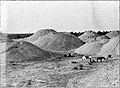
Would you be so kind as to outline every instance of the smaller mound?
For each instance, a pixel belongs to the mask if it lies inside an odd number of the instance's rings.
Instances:
[[[36,40],[38,38],[48,34],[49,33],[54,32],[52,33],[56,33],[56,31],[52,29],[42,29],[44,30],[39,30],[36,32],[31,36],[24,40],[26,40],[32,42]]]
[[[32,44],[34,44],[39,47],[46,50],[50,50],[61,51],[65,51],[80,47],[80,46],[84,44],[84,42],[75,36],[70,34],[60,33],[48,33],[50,34],[43,36],[45,37],[39,38]]]
[[[91,55],[95,55],[99,53],[103,45],[103,44],[96,42],[90,42],[92,43],[87,43],[80,47],[75,50],[74,52],[80,54],[84,54]]]
[[[119,46],[120,40],[119,42],[120,36],[117,36],[117,37],[110,39],[108,43],[107,43],[103,46],[101,51],[98,55],[106,56],[110,55],[114,55],[113,56],[119,55]]]
[[[22,41],[18,41],[20,42],[14,42],[14,44],[6,50],[7,55],[6,53],[8,59],[6,60],[9,61],[16,61],[20,62],[25,61],[39,61],[47,59],[55,56],[55,54],[51,52],[45,51],[32,44],[28,42]]]
[[[119,36],[120,35],[120,31],[118,30],[114,30],[116,31],[111,31],[111,32],[106,34],[106,36],[110,37],[108,38],[113,38]]]
[[[96,41],[93,39],[99,35],[93,31],[86,31],[85,33],[78,37],[79,38],[84,42],[89,42],[91,40],[92,41]]]

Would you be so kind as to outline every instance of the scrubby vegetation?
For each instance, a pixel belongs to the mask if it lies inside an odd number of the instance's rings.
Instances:
[[[110,32],[112,31],[97,31],[96,33],[101,36],[104,35],[105,35]],[[80,36],[86,32],[87,31],[83,32],[70,32],[70,34],[72,34],[78,37],[79,36]]]

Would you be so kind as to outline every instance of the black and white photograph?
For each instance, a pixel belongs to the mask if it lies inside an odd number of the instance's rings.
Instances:
[[[120,40],[119,19],[120,21],[119,14],[120,13],[119,6],[120,8],[119,0],[58,0],[1,0],[0,3],[0,64],[0,88],[119,88],[120,82],[119,72],[120,56],[119,49]]]

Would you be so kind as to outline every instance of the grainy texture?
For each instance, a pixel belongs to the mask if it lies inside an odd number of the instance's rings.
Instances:
[[[52,62],[37,63],[32,65],[32,64],[28,66],[21,69],[18,65],[18,68],[17,66],[13,68],[8,67],[7,70],[7,88],[18,88],[22,87],[27,88],[64,88],[86,88],[93,87],[91,88],[106,87],[118,87],[119,85],[119,60],[112,60],[107,62],[97,63],[93,64],[92,67],[89,65],[88,66],[86,61],[86,66],[84,63],[84,65],[86,69],[82,70],[75,70],[71,69],[76,65],[74,65],[70,63],[74,58],[71,59],[62,61]],[[58,66],[59,64],[59,68]],[[16,67],[16,71],[15,69]]]
[[[92,43],[87,43],[80,47],[75,50],[75,53],[84,54],[91,55],[95,55],[99,53],[102,48],[103,44],[102,44],[98,42],[90,42]]]
[[[43,30],[39,30],[36,32],[31,36],[25,39],[27,41],[34,42],[35,41],[40,37],[42,37],[52,32],[52,33],[56,33],[56,31],[52,29],[41,29]]]
[[[32,43],[39,47],[46,50],[50,50],[63,51],[69,50],[80,47],[81,46],[85,43],[84,42],[75,36],[70,34],[62,33],[50,33],[42,37],[37,38],[37,40]]]
[[[11,61],[19,61],[17,62],[21,61],[19,62],[24,61],[39,61],[47,59],[55,56],[55,54],[51,52],[47,51],[45,51],[32,44],[28,42],[22,41],[18,41],[20,42],[14,42],[11,47],[10,47],[6,50],[6,54],[8,59],[6,60]]]
[[[102,48],[101,52],[98,54],[101,55],[106,56],[110,54],[112,55],[116,55],[114,56],[119,55],[119,46],[120,40],[120,36],[116,36],[118,37],[115,37],[109,40],[109,42],[105,44]]]

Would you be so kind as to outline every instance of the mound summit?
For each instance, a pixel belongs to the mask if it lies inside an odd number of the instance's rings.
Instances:
[[[39,30],[36,32],[31,36],[24,40],[26,40],[31,42],[35,42],[34,41],[38,39],[36,38],[43,37],[44,35],[48,35],[47,34],[52,32],[55,33],[56,33],[56,31],[52,29],[41,29],[43,30]]]

